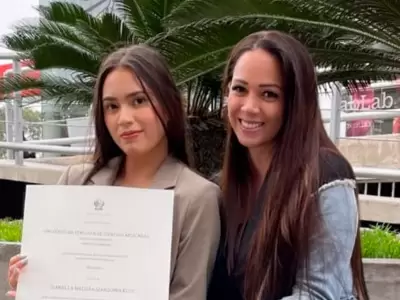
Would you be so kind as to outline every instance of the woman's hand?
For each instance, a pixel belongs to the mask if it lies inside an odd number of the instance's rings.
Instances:
[[[16,295],[16,290],[18,282],[20,272],[23,267],[25,267],[28,261],[27,257],[19,254],[14,256],[10,259],[8,273],[8,282],[11,289],[11,290],[6,293],[7,296],[15,297]]]

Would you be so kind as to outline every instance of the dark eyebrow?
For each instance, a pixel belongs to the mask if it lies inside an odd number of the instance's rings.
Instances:
[[[281,86],[277,84],[272,83],[270,84],[261,84],[258,86],[265,88],[265,87],[269,88],[270,87],[274,87],[280,89],[281,89]]]
[[[234,81],[232,82],[239,83],[244,85],[248,85],[249,84],[245,81],[241,79],[235,79],[231,81]]]
[[[266,88],[274,87],[280,89],[282,89],[280,85],[279,84],[271,83],[269,84],[260,84],[259,87]],[[248,84],[245,80],[239,79],[234,79],[233,82],[238,83],[245,85],[249,85]]]
[[[134,97],[140,95],[144,95],[146,94],[142,91],[137,91],[130,93],[125,96],[125,98],[129,98]],[[118,100],[116,98],[111,96],[107,96],[102,99],[102,101],[114,101]]]

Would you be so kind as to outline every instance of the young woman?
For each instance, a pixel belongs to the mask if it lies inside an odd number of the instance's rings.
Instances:
[[[268,31],[250,34],[235,46],[227,63],[224,84],[227,98],[228,134],[224,165],[220,181],[223,193],[222,214],[223,225],[221,245],[209,291],[208,300],[310,300],[333,300],[368,299],[361,262],[357,194],[354,174],[350,165],[329,139],[323,127],[318,100],[316,76],[312,59],[304,46],[292,37],[280,32]]]
[[[220,235],[219,201],[220,191],[219,187],[201,177],[189,169],[189,156],[186,146],[186,126],[181,95],[174,82],[164,59],[156,51],[144,46],[134,46],[116,51],[107,57],[101,66],[96,85],[93,108],[96,136],[96,142],[93,163],[70,166],[61,178],[59,184],[72,185],[114,185],[132,187],[164,189],[175,189],[173,231],[171,257],[170,300],[197,300],[206,299],[207,287],[217,252]],[[21,255],[11,258],[8,278],[12,291],[8,294],[14,296],[21,267],[26,265],[27,259]]]

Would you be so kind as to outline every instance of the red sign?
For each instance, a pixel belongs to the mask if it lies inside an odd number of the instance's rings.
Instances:
[[[400,133],[400,117],[397,117],[393,119],[393,133],[397,134]]]
[[[400,117],[395,117],[393,120],[393,125],[392,132],[398,134],[396,133],[400,133]],[[398,98],[400,98],[400,79],[398,79],[396,80],[397,90]]]
[[[362,90],[361,89],[352,93],[352,102],[353,106],[363,110],[371,109],[375,101],[374,96],[374,91],[371,87],[367,87]],[[363,136],[368,134],[373,126],[373,120],[355,120],[353,121],[347,122],[346,136]]]
[[[0,77],[12,77],[13,75],[12,71],[13,67],[12,63],[8,64],[6,64],[0,65]],[[22,69],[21,73],[25,76],[29,78],[35,79],[39,79],[40,77],[40,71],[30,69],[26,70]],[[36,96],[40,95],[40,90],[38,89],[29,89],[21,91],[21,96],[24,97],[29,97]],[[29,67],[30,64],[29,61],[21,61],[20,64],[21,68],[25,67]],[[6,94],[0,92],[0,100],[5,100],[3,99],[8,98],[8,95],[4,95]],[[6,74],[8,73],[7,71],[11,72],[10,74]]]

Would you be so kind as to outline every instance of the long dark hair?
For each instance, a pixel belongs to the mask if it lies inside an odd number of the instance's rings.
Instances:
[[[310,252],[310,241],[320,222],[319,209],[316,192],[321,184],[321,150],[323,149],[345,160],[331,141],[324,129],[319,107],[317,81],[312,59],[306,48],[298,41],[289,35],[275,31],[264,31],[251,34],[239,42],[232,51],[225,70],[223,88],[227,92],[235,65],[242,54],[253,49],[262,49],[275,57],[280,63],[282,70],[285,99],[283,124],[276,138],[275,149],[267,178],[267,192],[261,196],[264,201],[259,222],[252,237],[245,264],[243,293],[246,300],[255,300],[265,291],[270,299],[280,299],[292,290],[299,267],[307,268]],[[236,259],[245,226],[255,209],[256,201],[250,196],[252,192],[252,168],[246,148],[240,144],[229,123],[225,157],[221,180],[223,195],[223,217],[226,230],[225,246],[229,273],[236,268]],[[360,299],[368,299],[364,281],[359,232],[351,261],[355,289]],[[349,176],[355,177],[351,169]]]
[[[102,95],[104,82],[107,76],[115,69],[119,67],[124,67],[129,69],[137,76],[148,99],[152,101],[146,86],[151,91],[160,107],[162,111],[157,110],[155,103],[150,102],[164,128],[168,142],[169,154],[180,161],[189,166],[192,166],[192,155],[189,154],[188,145],[188,139],[186,133],[186,120],[181,93],[178,89],[170,72],[166,61],[160,53],[146,45],[134,45],[119,49],[107,56],[100,67],[95,87],[93,105],[93,115],[96,139],[95,138],[94,166],[90,173],[86,178],[86,182],[97,172],[107,164],[112,158],[123,155],[122,151],[113,140],[106,126],[104,119],[104,112],[102,102]],[[160,115],[166,114],[166,123]]]

